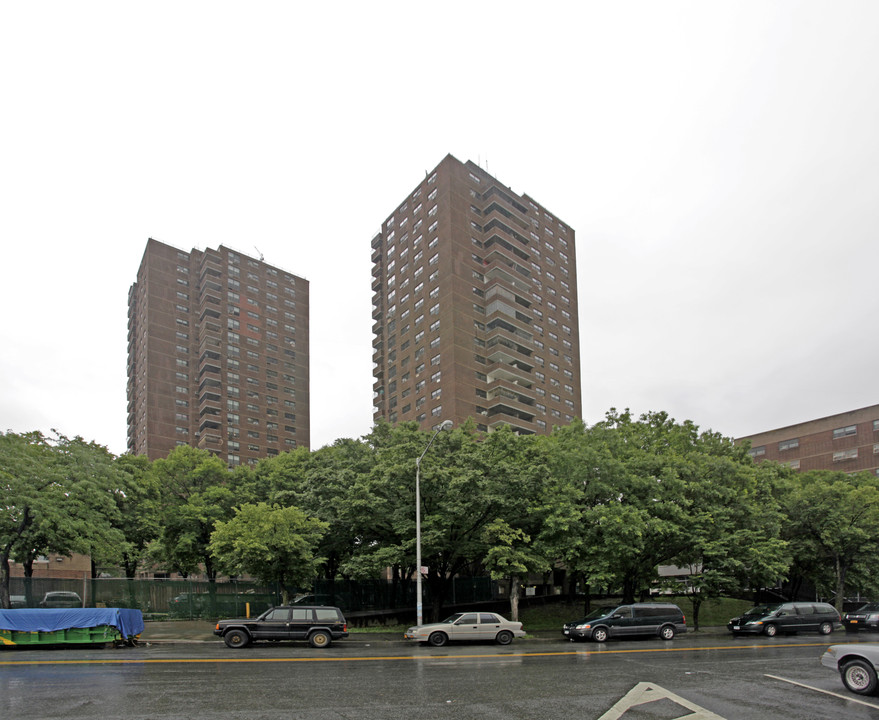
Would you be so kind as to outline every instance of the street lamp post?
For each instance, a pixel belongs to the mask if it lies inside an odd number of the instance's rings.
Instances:
[[[436,429],[424,450],[416,461],[415,503],[416,507],[416,597],[417,625],[421,626],[423,621],[421,554],[421,536],[420,483],[420,466],[422,460],[435,439],[440,432],[453,426],[452,420],[444,420]]]

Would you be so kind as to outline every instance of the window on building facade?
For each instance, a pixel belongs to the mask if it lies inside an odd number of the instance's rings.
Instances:
[[[857,433],[857,425],[849,425],[849,426],[838,428],[833,430],[833,439],[837,439],[858,434]]]
[[[852,448],[847,450],[837,451],[833,453],[833,462],[838,462],[850,460],[857,459],[858,455],[858,448]]]

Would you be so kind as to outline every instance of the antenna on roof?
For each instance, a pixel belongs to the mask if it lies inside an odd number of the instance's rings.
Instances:
[[[255,245],[254,247],[259,255],[259,259],[261,263],[264,259],[263,255],[259,249]]]

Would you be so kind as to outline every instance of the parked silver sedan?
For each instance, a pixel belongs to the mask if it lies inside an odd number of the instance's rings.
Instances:
[[[453,614],[440,623],[410,627],[404,635],[404,639],[439,647],[450,641],[462,641],[493,640],[502,645],[510,644],[514,637],[522,637],[526,634],[520,622],[512,622],[495,613],[487,612],[465,612]]]
[[[825,652],[821,659],[821,664],[839,672],[843,683],[848,690],[861,695],[871,695],[876,693],[879,682],[877,678],[877,666],[879,666],[879,643],[835,644]]]

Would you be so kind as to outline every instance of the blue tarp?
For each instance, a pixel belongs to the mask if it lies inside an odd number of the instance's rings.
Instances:
[[[50,632],[72,628],[87,628],[105,625],[116,627],[125,639],[141,634],[145,628],[141,610],[121,608],[73,608],[71,609],[28,609],[0,610],[0,629],[30,632]]]

